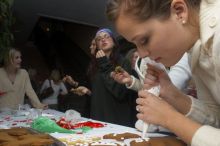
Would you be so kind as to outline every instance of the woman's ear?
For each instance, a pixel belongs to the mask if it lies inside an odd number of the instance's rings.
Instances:
[[[181,21],[179,22],[183,24],[187,23],[188,19],[188,14],[189,10],[187,5],[185,1],[183,0],[173,0],[171,3],[171,13],[177,16],[177,20]]]

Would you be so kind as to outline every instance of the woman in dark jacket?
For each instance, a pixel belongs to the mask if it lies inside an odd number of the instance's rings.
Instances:
[[[79,86],[74,92],[80,95],[84,95],[86,94],[91,95],[91,106],[90,115],[92,119],[123,125],[129,126],[133,126],[131,120],[131,110],[132,110],[129,97],[131,98],[129,95],[130,91],[123,85],[116,82],[110,77],[110,73],[114,70],[116,66],[122,66],[126,71],[131,72],[131,65],[129,61],[124,59],[119,55],[118,51],[119,49],[116,41],[110,29],[100,29],[96,34],[95,40],[97,49],[95,54],[94,54],[92,59],[88,70],[88,74],[90,79],[91,88],[89,89],[83,86]]]

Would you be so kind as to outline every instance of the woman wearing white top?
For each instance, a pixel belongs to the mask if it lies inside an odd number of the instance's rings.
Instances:
[[[154,96],[146,91],[140,91],[137,101],[139,111],[138,118],[147,122],[163,126],[174,132],[183,140],[193,146],[219,146],[220,144],[220,116],[220,40],[220,1],[218,0],[111,0],[107,7],[107,13],[109,18],[115,23],[117,31],[128,40],[136,44],[140,56],[143,57],[147,56],[156,61],[162,63],[166,66],[171,66],[177,62],[185,52],[189,53],[191,69],[196,86],[198,99],[193,98],[182,93],[173,86],[166,73],[148,64],[148,71],[150,74],[146,77],[148,80],[147,84],[151,86],[160,84],[161,89],[160,98]]]
[[[44,109],[42,108],[47,108],[47,104],[43,104],[39,101],[38,97],[32,87],[29,76],[26,70],[25,69],[21,69],[22,58],[21,57],[21,53],[19,50],[15,49],[10,49],[6,54],[4,57],[4,66],[0,68],[0,92],[3,92],[0,96],[0,108],[7,108],[18,109],[19,104],[24,104],[24,99],[25,93],[30,100],[33,106],[34,107]]]
[[[41,88],[40,93],[42,93],[44,89],[46,89],[51,86],[52,87],[54,92],[50,96],[45,98],[42,102],[46,104],[48,104],[49,108],[53,109],[57,109],[58,99],[59,94],[64,95],[66,95],[68,92],[63,82],[62,83],[60,72],[57,70],[52,70],[51,74],[50,79],[46,79],[43,84]]]
[[[183,91],[185,91],[189,81],[191,78],[191,71],[189,66],[188,57],[187,53],[185,53],[178,63],[177,63],[168,70],[168,74],[173,84],[179,89]],[[114,79],[115,80],[120,83],[125,84],[128,89],[132,89],[133,90],[138,91],[144,88],[144,81],[142,77],[140,76],[139,77],[139,79],[135,78],[133,75],[129,75],[125,70],[122,75],[121,73],[119,74],[113,72],[112,74],[111,74]],[[145,59],[146,58],[137,58],[135,65],[135,68],[138,74],[141,75],[139,74],[142,73],[144,77],[146,74],[147,65]],[[158,131],[166,131],[168,130],[161,127],[155,126],[151,124],[149,128],[148,127],[148,132]],[[143,124],[142,120],[138,120],[135,125],[135,127],[141,131],[143,130]],[[140,60],[140,65],[138,66],[139,63],[138,63]]]

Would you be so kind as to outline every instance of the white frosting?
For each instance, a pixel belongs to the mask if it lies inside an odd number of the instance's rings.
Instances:
[[[116,132],[114,135],[113,133],[113,136],[117,136]]]
[[[143,138],[145,139],[139,138],[138,138],[134,140],[136,141],[134,142],[140,142],[149,141],[149,138]]]
[[[93,145],[106,145],[117,146],[117,144],[116,143],[104,142],[97,142],[90,144]]]

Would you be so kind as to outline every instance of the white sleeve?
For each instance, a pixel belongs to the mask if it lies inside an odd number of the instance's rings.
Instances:
[[[132,84],[130,86],[126,84],[125,84],[128,89],[131,89],[135,91],[138,91],[142,89],[142,86],[141,81],[133,76],[131,76],[132,78]]]
[[[168,74],[173,84],[179,89],[183,91],[187,86],[188,82],[191,78],[191,75],[192,77],[191,71],[188,60],[188,55],[189,54],[185,53],[178,63],[171,67],[169,72]]]
[[[60,85],[61,87],[61,93],[63,94],[67,94],[68,92],[63,82],[62,81]]]
[[[203,126],[197,130],[192,139],[191,146],[220,146],[220,129],[214,128],[210,126]]]
[[[49,86],[49,80],[47,78],[42,85],[40,91],[40,93],[42,93],[44,89],[48,88]]]

